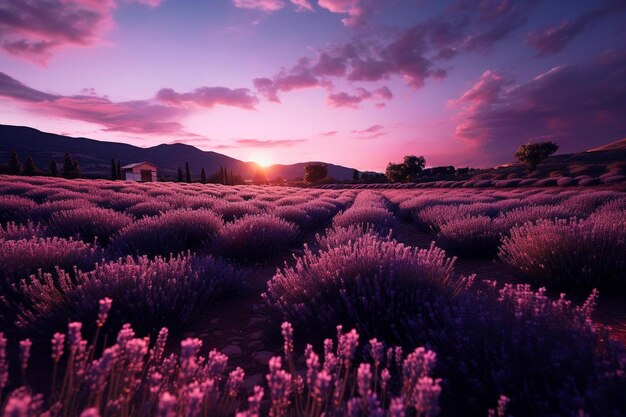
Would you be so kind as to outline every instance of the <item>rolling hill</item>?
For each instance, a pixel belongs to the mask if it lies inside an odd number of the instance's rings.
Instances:
[[[204,168],[208,176],[217,173],[222,166],[247,179],[252,179],[258,168],[254,162],[245,162],[213,151],[204,151],[192,146],[183,144],[163,144],[152,147],[144,148],[121,143],[101,141],[87,138],[76,138],[43,132],[33,128],[20,126],[0,125],[0,164],[8,160],[9,152],[14,148],[22,160],[29,154],[41,169],[48,168],[51,159],[61,163],[65,152],[69,152],[80,164],[83,176],[91,178],[109,178],[111,159],[120,160],[122,165],[144,161],[149,161],[159,166],[159,175],[166,179],[176,178],[178,167],[184,167],[185,162],[189,162],[193,177],[199,177],[200,170]],[[265,168],[268,178],[280,177],[287,179],[302,177],[304,167],[307,162],[288,165],[275,165]],[[327,164],[329,176],[339,180],[347,180],[352,178],[353,169],[333,164]]]

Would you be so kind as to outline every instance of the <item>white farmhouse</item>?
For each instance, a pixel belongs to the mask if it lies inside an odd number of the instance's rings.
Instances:
[[[131,164],[121,167],[122,172],[123,170],[125,180],[141,182],[157,182],[157,166],[149,162],[145,161],[143,162],[135,163]]]

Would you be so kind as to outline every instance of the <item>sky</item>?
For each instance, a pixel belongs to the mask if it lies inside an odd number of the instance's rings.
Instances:
[[[145,0],[0,0],[0,123],[27,126],[54,133],[127,143],[144,147],[165,143],[183,143],[261,164],[323,161],[368,170],[382,171],[390,161],[400,161],[406,154],[424,155],[429,166],[447,165],[483,167],[509,162],[518,145],[532,141],[552,140],[560,144],[560,152],[580,151],[626,137],[626,0]]]

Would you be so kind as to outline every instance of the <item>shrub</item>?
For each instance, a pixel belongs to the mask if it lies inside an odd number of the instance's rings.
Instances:
[[[604,190],[577,194],[569,198],[563,202],[563,205],[575,211],[581,217],[586,217],[599,207],[608,202],[621,198],[623,198],[624,194],[619,192]]]
[[[383,240],[372,234],[367,234],[359,238],[337,247],[323,249],[317,254],[307,249],[304,256],[298,259],[295,266],[278,272],[268,283],[267,291],[262,295],[270,311],[278,312],[282,317],[307,328],[328,333],[338,324],[354,327],[367,337],[383,337],[392,344],[402,339],[402,334],[407,328],[406,317],[428,298],[452,297],[460,285],[452,278],[453,260],[446,258],[443,251],[432,247],[428,250],[418,250],[403,245],[393,240]]]
[[[71,272],[75,267],[85,270],[92,268],[95,263],[102,259],[102,252],[98,248],[81,241],[69,240],[57,238],[45,238],[35,237],[30,239],[12,240],[0,240],[0,267],[1,283],[9,285],[36,273],[40,270],[44,272],[52,272],[58,267]]]
[[[0,225],[0,240],[15,240],[28,239],[36,237],[43,237],[46,233],[46,227],[39,224],[40,223],[35,224],[30,221],[25,224],[18,224],[11,222],[4,227]]]
[[[224,221],[230,222],[248,215],[253,215],[260,214],[264,211],[249,202],[225,202],[221,201],[214,206],[214,211],[224,219]]]
[[[362,226],[364,225],[357,224],[346,227],[335,227],[327,229],[324,234],[316,234],[316,244],[323,250],[329,250],[333,248],[345,245],[355,241],[366,235],[378,235],[369,225]],[[389,237],[391,237],[391,230],[389,233]]]
[[[337,215],[333,218],[333,227],[346,227],[354,225],[368,225],[383,233],[387,233],[391,229],[396,228],[397,222],[393,214],[385,208],[361,206],[359,207],[354,206],[344,212]]]
[[[578,184],[578,182],[576,179],[569,177],[562,177],[557,179],[557,185],[563,187],[570,186],[574,186]]]
[[[605,220],[598,218],[591,220],[540,220],[535,224],[527,224],[511,229],[510,237],[504,238],[499,257],[521,275],[532,282],[558,289],[587,290],[591,288],[626,288],[626,260],[623,255],[626,251],[626,227],[624,222],[616,223],[611,216]]]
[[[182,209],[167,212],[155,217],[147,217],[133,223],[122,229],[112,242],[114,252],[123,255],[134,254],[153,256],[159,255],[166,256],[183,252],[190,250],[195,251],[206,247],[223,225],[222,220],[213,213],[206,210],[190,210]]]
[[[128,322],[143,333],[154,332],[164,326],[171,326],[178,331],[189,321],[208,308],[221,297],[233,294],[242,284],[241,273],[226,262],[209,257],[198,257],[187,254],[167,259],[157,257],[153,261],[144,256],[136,260],[130,257],[99,265],[91,272],[79,273],[75,278],[62,271],[57,271],[56,276],[45,274],[35,277],[22,285],[21,292],[28,297],[19,310],[17,325],[29,334],[50,334],[61,329],[68,320],[88,320],[96,316],[98,311],[98,300],[107,297],[116,300],[116,308],[109,316],[114,327]]]
[[[134,205],[128,208],[125,213],[133,216],[136,218],[148,217],[153,216],[157,216],[169,210],[170,210],[171,206],[168,202],[151,199],[151,200],[142,202]]]
[[[92,197],[92,201],[96,203],[99,207],[110,209],[117,211],[124,211],[134,205],[145,201],[145,197],[137,193],[128,193],[108,191],[102,191]]]
[[[579,181],[579,185],[584,186],[588,186],[597,185],[600,183],[600,179],[598,178],[585,178],[587,179],[582,179]]]
[[[455,255],[464,256],[491,256],[497,253],[502,231],[498,223],[494,221],[489,217],[480,215],[481,216],[470,216],[451,220],[441,226],[437,236],[437,245],[449,252]]]
[[[71,210],[66,210],[55,213],[51,216],[49,230],[51,234],[60,237],[72,237],[80,239],[87,242],[93,242],[97,240],[100,244],[107,245],[110,241],[111,237],[132,222],[131,218],[125,214],[113,210],[96,207],[90,207]]]
[[[91,207],[95,207],[95,204],[89,201],[82,199],[76,199],[72,200],[64,200],[48,201],[36,206],[31,211],[29,215],[32,220],[37,222],[48,223],[52,215],[58,212],[67,210],[84,209]]]
[[[312,218],[307,213],[305,210],[298,206],[284,205],[286,206],[281,206],[272,212],[275,216],[297,225],[301,230],[307,229],[312,222]]]
[[[546,178],[536,181],[534,185],[538,187],[542,187],[553,186],[557,185],[557,178]]]
[[[567,205],[534,205],[530,206],[522,206],[503,213],[495,219],[498,228],[502,230],[503,233],[507,233],[513,226],[520,226],[528,222],[535,222],[542,219],[550,220],[559,219],[568,219],[577,215],[577,213],[567,207]]]
[[[533,186],[537,183],[538,179],[536,178],[529,178],[525,179],[522,179],[519,184],[519,186],[525,187],[528,186]]]
[[[28,216],[31,210],[36,207],[36,203],[30,199],[11,195],[2,195],[0,198],[0,225],[3,225],[9,222],[23,223],[29,220]]]
[[[249,215],[225,225],[221,230],[215,240],[213,246],[215,253],[228,258],[235,259],[242,262],[263,260],[276,255],[287,248],[294,242],[298,234],[298,229],[294,224],[272,215],[265,214]]]

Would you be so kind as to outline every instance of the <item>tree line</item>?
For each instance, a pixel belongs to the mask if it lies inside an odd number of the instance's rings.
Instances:
[[[8,165],[2,170],[11,175],[36,176],[42,176],[44,175],[56,177],[61,176],[68,179],[80,178],[81,174],[80,165],[78,161],[72,158],[68,152],[65,152],[62,166],[60,172],[56,160],[51,160],[47,170],[40,169],[34,161],[31,155],[27,155],[24,161],[24,164],[22,164],[17,152],[14,148],[9,154]]]

